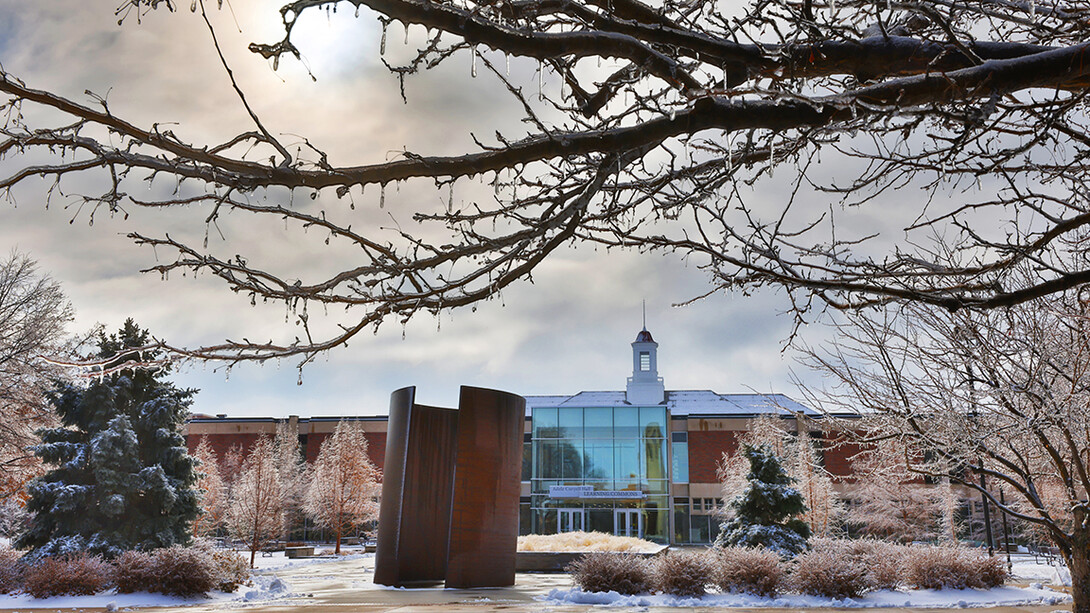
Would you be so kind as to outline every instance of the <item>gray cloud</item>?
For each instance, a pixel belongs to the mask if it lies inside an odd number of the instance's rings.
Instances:
[[[669,388],[709,388],[721,391],[788,391],[790,356],[779,351],[791,328],[783,296],[768,292],[745,298],[719,295],[685,308],[668,306],[704,292],[707,275],[674,257],[597,251],[585,247],[558,253],[535,273],[535,284],[522,283],[476,309],[413,319],[404,329],[392,323],[309,366],[299,387],[293,363],[240,366],[228,374],[218,365],[191,365],[177,373],[180,384],[202,388],[195,407],[199,412],[253,415],[384,413],[390,390],[417,383],[423,402],[453,405],[459,384],[487,385],[524,393],[572,393],[585,389],[621,389],[631,369],[629,346],[641,324],[640,301],[648,300],[648,325],[661,345],[661,372]],[[371,17],[342,10],[328,19],[315,11],[299,27],[301,45],[316,82],[296,62],[284,61],[278,72],[244,48],[251,41],[269,42],[280,37],[278,14],[268,2],[234,0],[241,34],[227,11],[213,15],[224,50],[249,98],[271,129],[294,143],[303,134],[340,164],[375,162],[406,148],[438,155],[472,149],[471,131],[487,139],[497,127],[510,136],[525,134],[519,107],[483,71],[471,81],[468,63],[454,60],[431,75],[407,82],[408,104],[401,102],[396,80],[377,62],[379,27]],[[0,0],[0,13],[13,17],[0,27],[0,63],[29,83],[89,102],[84,89],[108,96],[112,110],[139,123],[178,122],[171,128],[184,139],[216,143],[251,127],[220,68],[204,26],[196,15],[155,13],[119,28],[109,8],[94,2]],[[62,282],[78,310],[80,329],[100,321],[113,328],[129,315],[172,343],[195,345],[229,337],[280,338],[294,331],[281,306],[253,307],[209,277],[164,280],[136,272],[155,263],[156,253],[132,246],[123,234],[136,230],[194,238],[204,236],[203,215],[134,211],[129,219],[99,214],[93,227],[60,196],[44,208],[43,187],[17,190],[18,207],[0,207],[0,246],[19,246]],[[322,236],[290,234],[276,225],[234,214],[222,222],[226,243],[213,234],[210,247],[228,255],[241,251],[306,277],[352,257],[351,250],[322,244]],[[328,197],[307,205],[305,193],[295,195],[303,204],[370,225],[388,224],[390,213],[405,222],[413,208],[443,206],[445,197],[423,182],[389,187],[387,210],[377,210],[378,190],[354,191],[355,213]],[[459,202],[489,197],[488,176],[483,181],[460,181],[454,192]],[[535,63],[515,60],[511,70],[530,92],[536,90]],[[403,57],[401,28],[394,25],[387,36],[389,58]],[[769,181],[754,198],[783,201],[782,187]],[[96,179],[89,176],[68,188],[96,189]]]

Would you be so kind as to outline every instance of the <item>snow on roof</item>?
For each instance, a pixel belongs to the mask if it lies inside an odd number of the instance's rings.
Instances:
[[[809,416],[817,416],[818,412],[782,394],[720,394],[707,390],[666,391],[666,405],[671,415],[676,417],[697,416],[746,416],[769,413],[802,413]],[[630,406],[623,391],[584,391],[571,396],[527,396],[527,416],[531,408],[560,407],[605,407]]]

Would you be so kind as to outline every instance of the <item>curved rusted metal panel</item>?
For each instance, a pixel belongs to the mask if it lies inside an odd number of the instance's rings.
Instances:
[[[450,539],[446,586],[457,588],[510,586],[514,584],[519,515],[519,504],[525,405],[525,399],[517,395],[495,390],[463,386],[460,393],[455,477],[450,527]]]
[[[458,414],[455,410],[414,404],[415,387],[396,390],[391,396],[385,465],[378,531],[374,581],[382,585],[399,586],[443,581],[446,573],[450,518],[451,492],[453,487]]]

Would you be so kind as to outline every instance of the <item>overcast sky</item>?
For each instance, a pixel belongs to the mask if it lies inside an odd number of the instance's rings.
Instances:
[[[659,343],[659,368],[668,389],[710,389],[720,392],[781,392],[799,398],[789,379],[794,353],[780,351],[792,327],[785,296],[769,292],[747,297],[720,294],[688,307],[671,306],[706,291],[706,275],[677,257],[599,252],[586,248],[560,251],[535,272],[535,284],[522,283],[475,310],[415,319],[403,328],[394,321],[309,365],[299,386],[294,363],[237,366],[228,375],[215,364],[185,366],[174,381],[200,389],[193,410],[241,416],[384,414],[391,390],[415,383],[422,403],[453,406],[459,384],[493,387],[523,394],[552,394],[623,388],[631,369],[630,346],[641,326],[641,301],[646,300],[647,326]],[[483,74],[471,81],[468,66],[453,64],[431,76],[407,81],[408,105],[401,102],[396,81],[378,61],[380,29],[369,15],[307,13],[294,39],[316,81],[296,62],[286,60],[275,73],[267,61],[246,51],[246,43],[279,40],[277,3],[237,0],[213,17],[226,54],[250,99],[273,133],[305,136],[328,152],[333,165],[375,163],[404,148],[431,155],[472,151],[471,132],[490,134],[498,127],[519,135],[519,110]],[[219,65],[203,22],[184,5],[176,15],[161,10],[118,27],[113,2],[0,0],[0,65],[29,84],[91,104],[85,89],[107,97],[113,112],[143,126],[165,123],[185,140],[212,144],[251,127]],[[281,309],[257,309],[210,278],[169,278],[137,272],[155,263],[157,253],[131,245],[125,232],[195,232],[180,215],[134,211],[128,220],[80,211],[73,197],[55,193],[47,209],[43,184],[16,189],[14,203],[0,202],[0,249],[25,251],[64,286],[78,314],[74,332],[101,322],[113,330],[128,316],[172,344],[194,346],[247,335],[282,339],[293,332]],[[229,219],[220,247],[281,257],[285,267],[303,270],[343,257],[336,249],[321,251],[296,235]],[[404,52],[403,29],[394,25],[388,35],[388,58]],[[391,199],[391,208],[410,205],[413,198],[439,198],[439,194],[407,193]],[[757,197],[782,200],[776,182],[764,182]],[[515,61],[511,70],[531,75],[533,66]]]

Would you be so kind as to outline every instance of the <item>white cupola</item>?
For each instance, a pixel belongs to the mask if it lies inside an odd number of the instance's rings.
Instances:
[[[631,344],[633,359],[633,376],[627,379],[626,399],[629,404],[636,405],[656,405],[665,402],[665,392],[663,379],[657,375],[657,344],[645,326],[638,334],[635,341]]]

